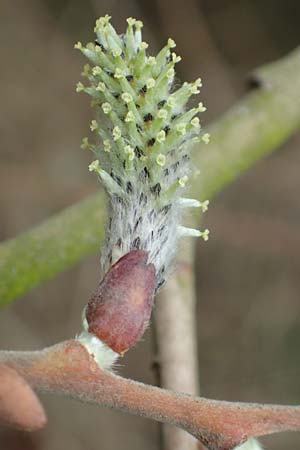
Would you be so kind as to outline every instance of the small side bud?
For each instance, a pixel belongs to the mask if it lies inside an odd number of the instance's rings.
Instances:
[[[122,355],[140,339],[149,323],[153,304],[156,280],[154,264],[147,264],[148,253],[140,250],[136,250],[128,253],[117,261],[109,270],[92,296],[86,308],[86,317],[88,325],[88,331],[96,336],[113,350]]]

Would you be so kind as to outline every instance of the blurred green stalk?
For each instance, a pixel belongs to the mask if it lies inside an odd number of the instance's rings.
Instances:
[[[201,199],[210,198],[265,156],[276,149],[300,128],[300,48],[284,58],[261,68],[252,75],[258,87],[248,94],[217,121],[208,128],[212,138],[208,148],[201,145],[194,149],[195,166],[201,169],[199,177],[192,180],[191,197]],[[105,196],[102,191],[99,195],[93,195],[75,205],[68,208],[37,226],[13,239],[0,243],[0,307],[8,304],[44,281],[53,277],[58,273],[68,268],[88,255],[99,250],[104,234],[104,228],[106,213]]]

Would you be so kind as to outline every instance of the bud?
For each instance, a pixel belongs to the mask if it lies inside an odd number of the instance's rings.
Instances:
[[[144,251],[136,250],[128,253],[118,260],[109,270],[90,299],[86,308],[86,317],[89,333],[93,333],[99,339],[112,349],[116,353],[123,354],[138,341],[143,334],[149,322],[153,305],[154,295],[156,282],[155,269],[153,264],[147,264],[148,253]]]

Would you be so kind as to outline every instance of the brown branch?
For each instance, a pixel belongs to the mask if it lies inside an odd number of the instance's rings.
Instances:
[[[78,341],[70,340],[44,350],[35,352],[0,352],[0,363],[5,364],[15,370],[34,388],[41,391],[54,393],[93,403],[181,427],[196,437],[211,450],[230,450],[252,436],[259,436],[281,431],[300,429],[300,407],[235,403],[211,400],[173,392],[125,379],[99,368],[83,346]]]
[[[161,386],[170,390],[187,393],[193,395],[199,395],[199,382],[196,327],[196,296],[194,288],[194,277],[192,264],[192,251],[191,246],[188,250],[188,260],[181,263],[176,277],[171,278],[157,299],[155,311],[155,329],[157,336],[158,360],[158,368],[160,375]],[[199,449],[199,442],[181,429],[163,425],[163,441],[165,450],[185,449],[192,450]]]
[[[46,416],[42,406],[35,394],[25,380],[13,369],[4,365],[0,365],[0,422],[11,427],[32,431],[42,428],[46,422]]]

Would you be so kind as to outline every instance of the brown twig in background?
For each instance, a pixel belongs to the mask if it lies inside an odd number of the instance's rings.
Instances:
[[[188,260],[182,262],[178,270],[177,276],[170,279],[158,297],[155,312],[155,329],[157,337],[158,361],[158,367],[161,386],[174,391],[187,393],[195,396],[199,394],[199,380],[197,350],[196,321],[196,296],[194,288],[194,275],[192,261],[193,252],[190,245],[188,252]],[[189,434],[180,429],[163,425],[163,448],[167,450],[175,449],[194,450],[199,448],[199,442]]]

